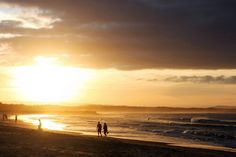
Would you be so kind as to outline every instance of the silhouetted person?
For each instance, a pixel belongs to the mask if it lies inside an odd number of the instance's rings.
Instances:
[[[108,128],[106,123],[104,123],[103,127],[104,135],[107,136],[107,135],[109,132],[108,133]]]
[[[8,119],[7,114],[3,114],[3,120],[7,120]]]
[[[15,123],[17,123],[18,117],[19,116],[15,115]]]
[[[102,132],[101,134],[102,128],[102,126],[100,122],[98,122],[97,127],[98,137],[100,133],[101,138],[102,136]]]
[[[39,118],[38,130],[42,130],[42,124],[40,119]]]

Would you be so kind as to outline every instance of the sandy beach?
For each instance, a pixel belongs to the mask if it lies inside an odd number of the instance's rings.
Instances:
[[[39,131],[35,129],[29,129],[25,128],[17,127],[11,124],[7,124],[0,123],[0,156],[3,157],[23,157],[30,156],[34,157],[45,156],[57,156],[64,157],[68,156],[93,157],[107,156],[120,157],[124,156],[143,157],[150,157],[154,156],[163,157],[183,157],[181,156],[190,157],[231,157],[235,156],[235,153],[214,150],[187,148],[175,146],[170,146],[163,143],[151,142],[146,142],[131,140],[116,139],[107,137],[100,138],[102,137],[79,135],[69,135],[61,133],[55,133],[44,131]]]

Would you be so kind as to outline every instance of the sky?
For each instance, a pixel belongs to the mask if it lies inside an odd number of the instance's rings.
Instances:
[[[5,102],[30,103],[57,103],[78,104],[82,103],[95,104],[124,105],[153,106],[196,107],[205,107],[219,105],[225,105],[236,106],[236,30],[236,19],[236,0],[200,0],[196,1],[182,0],[75,0],[0,0],[0,101]]]

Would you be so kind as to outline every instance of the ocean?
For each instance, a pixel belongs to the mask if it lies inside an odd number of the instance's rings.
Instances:
[[[228,113],[156,113],[122,113],[114,112],[112,113],[82,114],[81,115],[69,114],[62,115],[62,114],[55,115],[39,114],[33,114],[19,115],[18,119],[36,126],[38,125],[38,119],[41,119],[43,129],[54,130],[87,135],[97,135],[96,128],[97,122],[100,121],[103,125],[104,121],[108,124],[109,136],[117,138],[133,139],[138,140],[170,143],[170,145],[175,145],[193,147],[197,147],[219,149],[234,151],[236,152],[236,114]]]

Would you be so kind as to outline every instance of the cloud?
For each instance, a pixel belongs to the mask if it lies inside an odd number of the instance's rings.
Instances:
[[[7,39],[12,38],[19,37],[23,36],[21,34],[17,34],[5,33],[0,33],[0,39]]]
[[[4,25],[13,25],[13,27],[19,27],[33,29],[49,28],[47,29],[53,28],[53,24],[56,22],[60,21],[60,19],[49,15],[47,12],[47,11],[40,9],[36,7],[27,8],[22,6],[10,5],[6,4],[0,4],[0,23]]]
[[[145,80],[150,82],[163,81],[167,82],[184,83],[202,83],[219,84],[236,84],[236,76],[223,76],[225,75],[217,76],[213,76],[207,75],[205,76],[174,76],[162,78],[144,79],[136,79],[139,80]]]
[[[61,55],[61,53],[66,53],[70,55],[64,63],[80,66],[99,68],[113,68],[129,70],[150,68],[197,69],[236,69],[236,43],[236,21],[234,20],[236,16],[236,12],[235,8],[236,4],[236,0],[200,0],[196,1],[182,0],[177,1],[171,0],[108,0],[101,0],[97,1],[93,0],[59,0],[55,1],[45,0],[38,1],[18,0],[2,0],[2,6],[0,6],[0,27],[3,33],[20,34],[23,36],[16,38],[4,39],[11,44],[17,54],[24,55],[25,60],[29,60],[38,55]],[[88,56],[85,58],[80,56],[82,55]]]

